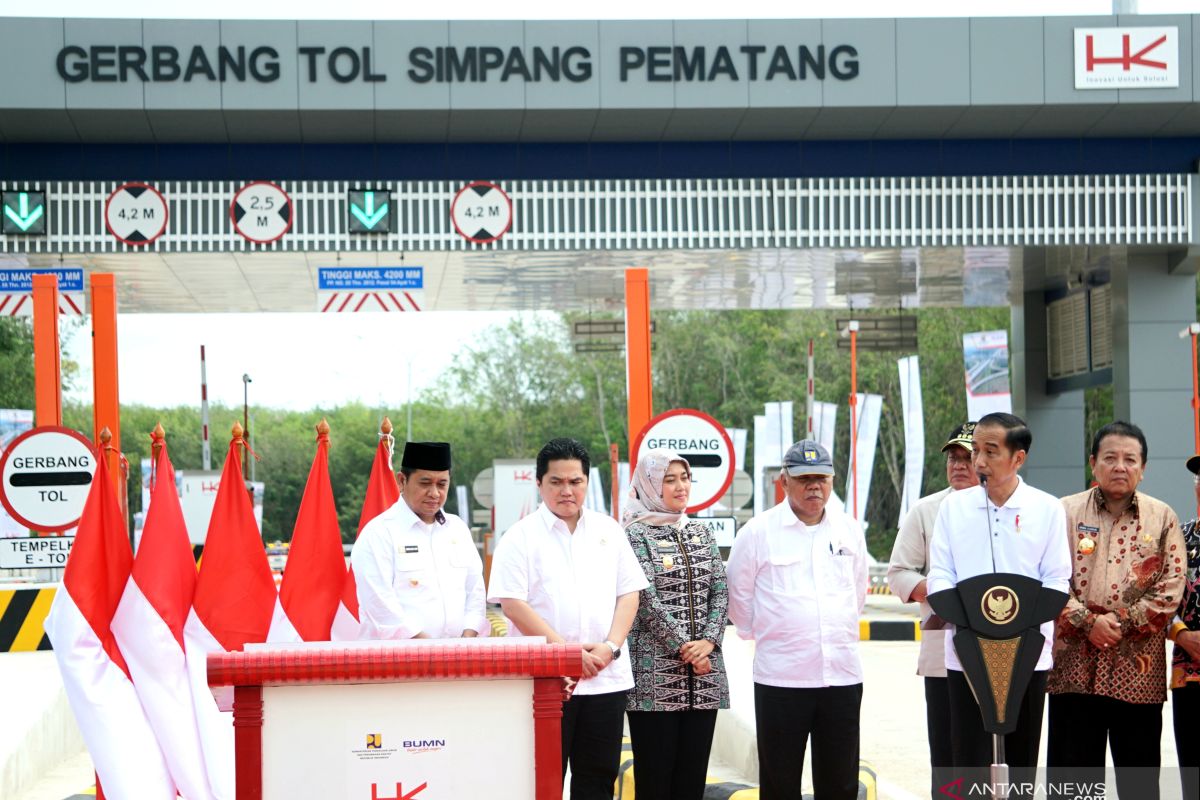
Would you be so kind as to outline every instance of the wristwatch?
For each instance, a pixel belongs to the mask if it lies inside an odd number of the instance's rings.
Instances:
[[[614,661],[619,659],[621,657],[622,651],[620,647],[616,644],[610,641],[606,640],[604,642],[612,651],[612,656]]]

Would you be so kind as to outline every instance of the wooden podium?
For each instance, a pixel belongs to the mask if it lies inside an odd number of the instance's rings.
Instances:
[[[580,646],[524,643],[517,639],[498,643],[382,643],[301,645],[208,655],[208,683],[217,695],[232,688],[237,800],[459,800],[470,797],[522,800],[559,800],[562,796],[561,750],[562,676],[579,677],[583,669]]]

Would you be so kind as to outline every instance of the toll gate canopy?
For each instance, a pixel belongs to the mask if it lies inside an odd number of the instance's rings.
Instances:
[[[1112,382],[1117,415],[1144,426],[1157,462],[1144,487],[1181,509],[1191,505],[1190,483],[1172,467],[1191,453],[1189,346],[1177,333],[1195,319],[1196,159],[1200,145],[1200,15],[967,19],[442,22],[0,19],[0,70],[22,79],[0,82],[0,260],[5,268],[68,267],[115,273],[122,312],[327,311],[378,305],[392,310],[621,309],[625,268],[649,266],[654,308],[845,308],[1004,305],[1012,307],[1014,405],[1040,435],[1025,475],[1038,486],[1065,494],[1078,488],[1085,386]]]

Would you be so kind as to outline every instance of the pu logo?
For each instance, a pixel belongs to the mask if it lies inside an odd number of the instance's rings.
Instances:
[[[378,794],[377,784],[371,783],[371,800],[412,800],[421,792],[427,788],[427,782],[423,783],[408,793],[404,793],[401,782],[395,783],[395,797],[385,797]]]
[[[366,749],[378,749],[382,747],[382,739],[380,733],[366,734]]]

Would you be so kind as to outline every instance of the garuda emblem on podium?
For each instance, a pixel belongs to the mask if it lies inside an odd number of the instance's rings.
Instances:
[[[1004,586],[995,586],[984,593],[981,602],[982,613],[991,622],[998,625],[1002,625],[1012,621],[1016,616],[1019,605],[1016,593]]]

